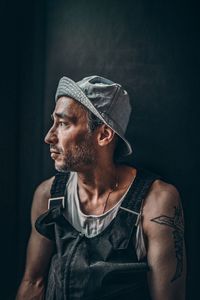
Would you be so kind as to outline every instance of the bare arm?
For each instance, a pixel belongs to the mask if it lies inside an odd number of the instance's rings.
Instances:
[[[164,182],[160,181],[156,181],[153,186],[145,202],[143,213],[143,226],[144,232],[147,238],[147,257],[150,268],[149,277],[148,277],[150,293],[153,300],[185,300],[185,282],[186,266],[184,238],[184,225],[183,214],[179,195],[175,187]]]
[[[34,194],[31,215],[32,230],[28,244],[27,251],[26,265],[24,275],[21,283],[17,293],[16,300],[32,300],[30,299],[39,300],[44,299],[45,287],[45,283],[51,257],[53,253],[54,247],[54,243],[48,239],[38,233],[35,228],[35,222],[38,217],[47,210],[47,203],[50,196],[50,189],[53,179],[52,177],[51,179],[46,181],[39,185]]]

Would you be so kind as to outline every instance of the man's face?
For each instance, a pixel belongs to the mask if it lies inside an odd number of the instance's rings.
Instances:
[[[71,171],[78,171],[95,163],[95,151],[94,134],[89,132],[88,127],[88,121],[86,112],[77,102],[72,99],[64,96],[59,98],[56,104],[55,109],[52,115],[53,125],[50,129],[45,138],[45,142],[50,145],[51,158],[55,161],[55,167],[58,171],[62,172]]]

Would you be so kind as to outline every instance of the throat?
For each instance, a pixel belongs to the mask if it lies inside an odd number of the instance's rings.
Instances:
[[[87,182],[78,177],[77,188],[77,194],[79,199],[79,203],[80,209],[84,214],[89,215],[101,215],[110,210],[115,206],[126,193],[134,180],[136,175],[136,170],[132,168],[126,166],[122,166],[115,169],[115,172],[112,172],[112,176],[110,176],[108,181],[108,174],[105,174],[105,176],[98,177],[95,185],[91,185]]]
[[[114,205],[113,203],[118,200],[118,190],[117,192],[118,186],[118,182],[116,178],[114,185],[113,183],[112,187],[99,194],[98,193],[94,194],[89,193],[85,190],[84,189],[80,189],[78,190],[79,202],[81,211],[85,214],[100,215],[104,214],[110,207]]]
[[[94,215],[96,216],[101,215],[107,212],[117,205],[118,202],[121,202],[122,199],[126,193],[128,189],[128,187],[125,189],[118,190],[117,187],[118,187],[117,185],[115,189],[111,189],[102,194],[100,197],[96,198],[97,197],[90,198],[90,199],[79,194],[78,195],[79,206],[82,213],[86,215]]]

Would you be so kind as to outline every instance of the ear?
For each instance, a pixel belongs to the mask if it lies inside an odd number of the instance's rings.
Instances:
[[[97,139],[99,146],[103,146],[107,145],[113,140],[115,133],[112,129],[105,124],[103,124],[103,125],[99,127],[99,130],[97,135]]]

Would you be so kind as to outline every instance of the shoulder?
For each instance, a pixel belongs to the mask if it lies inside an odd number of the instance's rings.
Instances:
[[[50,197],[50,192],[53,181],[55,177],[52,177],[40,183],[36,189],[34,193],[31,212],[32,221],[34,222],[37,218],[40,215],[47,211],[48,204],[48,200]]]
[[[145,206],[152,209],[166,208],[169,206],[173,205],[177,205],[180,201],[180,197],[179,192],[175,186],[164,181],[160,180],[157,180],[153,182],[153,183],[145,200]]]
[[[156,180],[152,185],[146,198],[145,199],[143,209],[143,225],[144,231],[148,231],[147,232],[153,228],[153,219],[163,217],[174,217],[177,210],[178,210],[182,213],[181,201],[179,192],[175,186],[171,184],[165,182],[161,180]]]

